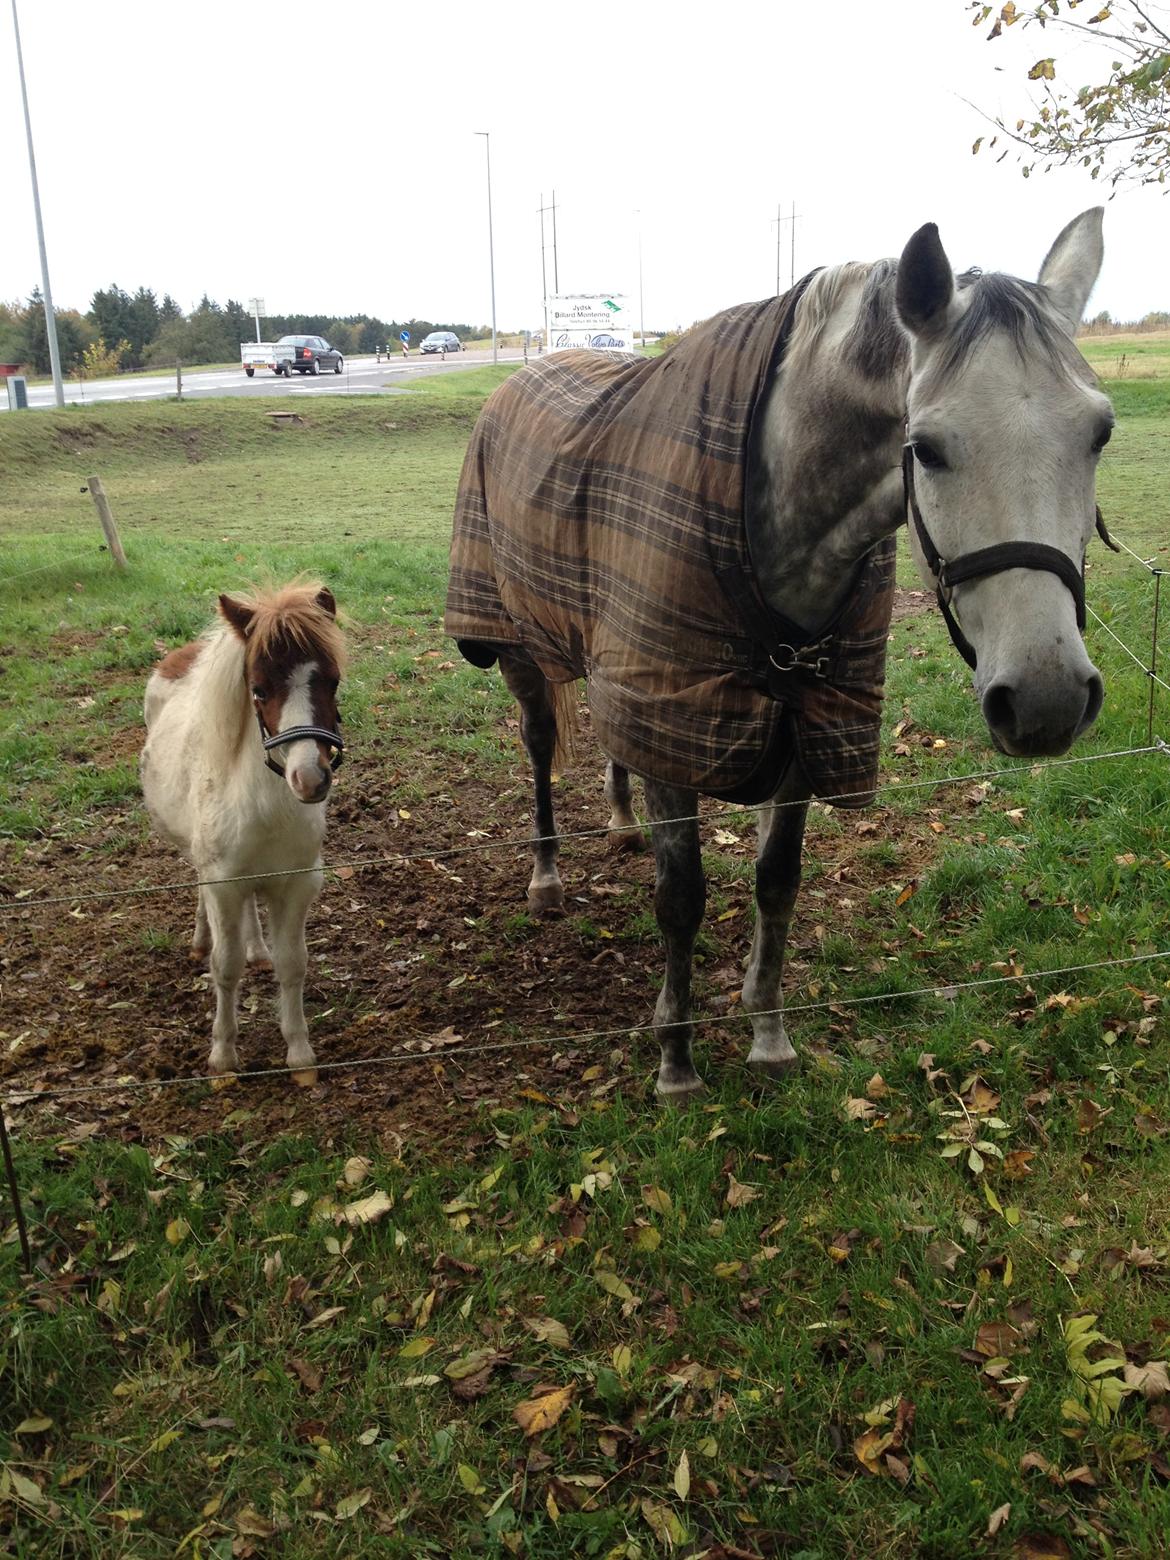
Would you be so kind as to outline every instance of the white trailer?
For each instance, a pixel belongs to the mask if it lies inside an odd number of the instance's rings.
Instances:
[[[265,368],[277,375],[290,376],[290,364],[296,353],[296,349],[294,345],[262,342],[241,344],[241,363],[247,376],[253,378],[256,368]]]

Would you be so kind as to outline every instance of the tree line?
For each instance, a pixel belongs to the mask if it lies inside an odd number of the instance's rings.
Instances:
[[[242,304],[231,298],[223,306],[206,296],[186,315],[169,293],[159,300],[154,290],[143,286],[132,293],[115,284],[95,292],[87,312],[58,308],[55,313],[62,372],[68,375],[105,375],[135,369],[238,361],[241,342],[255,340],[255,320]],[[261,317],[262,336],[269,341],[287,334],[322,335],[346,355],[372,352],[398,340],[401,330],[407,330],[414,345],[433,329],[452,330],[464,340],[490,335],[490,326],[471,327],[468,323],[424,320],[387,320],[363,314],[340,317],[305,314]],[[0,362],[22,364],[30,373],[49,374],[50,364],[45,313],[39,288],[33,290],[26,302],[0,303]]]

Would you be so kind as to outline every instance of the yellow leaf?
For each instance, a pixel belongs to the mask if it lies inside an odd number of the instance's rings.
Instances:
[[[51,1428],[53,1421],[49,1416],[37,1415],[25,1419],[16,1427],[15,1434],[39,1434]]]
[[[437,1341],[434,1337],[420,1336],[412,1339],[401,1348],[399,1352],[400,1357],[406,1359],[421,1358],[432,1349]]]
[[[492,1190],[503,1175],[507,1164],[501,1164],[482,1178],[479,1184],[480,1191],[486,1193]]]
[[[549,1428],[559,1420],[572,1398],[575,1385],[570,1384],[543,1395],[518,1404],[513,1411],[513,1416],[527,1436],[533,1436]]]
[[[628,1285],[613,1272],[605,1269],[598,1269],[594,1275],[596,1281],[609,1293],[625,1301],[633,1301],[635,1297]]]
[[[372,1168],[371,1160],[363,1156],[354,1156],[346,1160],[343,1172],[343,1179],[348,1186],[357,1187],[366,1177]]]
[[[342,1215],[346,1223],[352,1227],[376,1222],[393,1208],[393,1199],[383,1189],[379,1189],[368,1196],[348,1204],[342,1210]]]
[[[366,1487],[340,1500],[335,1509],[335,1516],[337,1520],[346,1520],[352,1517],[369,1502],[372,1496],[372,1491],[371,1487]]]
[[[720,1262],[714,1265],[713,1272],[716,1277],[727,1280],[736,1278],[740,1275],[741,1263],[737,1260]]]
[[[1036,62],[1028,73],[1028,80],[1053,80],[1055,75],[1054,64],[1054,59],[1050,57]]]
[[[646,1252],[651,1252],[658,1249],[662,1241],[661,1232],[648,1224],[638,1227],[632,1238],[632,1242],[636,1249]]]
[[[9,1483],[13,1494],[19,1499],[29,1504],[37,1505],[44,1504],[45,1498],[43,1492],[35,1482],[5,1464],[3,1471],[3,1480]],[[143,1514],[138,1512],[138,1517]]]
[[[165,1231],[165,1238],[170,1245],[176,1246],[184,1240],[189,1232],[190,1226],[183,1217],[176,1217],[167,1224]]]
[[[476,1470],[463,1462],[457,1465],[457,1474],[462,1485],[469,1494],[476,1495],[484,1493],[486,1488]]]
[[[624,1376],[628,1373],[632,1364],[632,1352],[627,1344],[617,1344],[612,1351],[612,1359],[614,1367],[618,1374]]]
[[[109,1513],[110,1518],[128,1524],[142,1519],[146,1514],[142,1508],[121,1508],[113,1510]]]
[[[570,1336],[564,1324],[554,1318],[545,1317],[543,1318],[525,1318],[524,1325],[539,1341],[548,1343],[554,1348],[568,1350],[571,1346]]]
[[[726,1206],[733,1208],[743,1207],[761,1195],[757,1187],[738,1181],[733,1174],[729,1173],[728,1178],[729,1184],[725,1199]]]
[[[546,1494],[546,1511],[555,1526],[559,1522],[560,1512],[550,1488]]]
[[[163,1451],[182,1437],[182,1431],[177,1429],[170,1429],[159,1434],[145,1449],[147,1454]]]
[[[655,1212],[665,1215],[671,1211],[672,1204],[670,1196],[665,1190],[652,1186],[642,1186],[642,1200],[648,1208]]]
[[[459,1381],[478,1374],[486,1368],[496,1357],[495,1351],[489,1347],[470,1352],[448,1364],[444,1369],[444,1373],[449,1379]]]
[[[690,1467],[688,1453],[684,1450],[681,1454],[675,1470],[673,1482],[675,1491],[681,1500],[686,1501],[689,1495],[690,1485]]]

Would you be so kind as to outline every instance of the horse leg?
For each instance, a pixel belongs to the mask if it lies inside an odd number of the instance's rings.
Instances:
[[[783,1000],[781,987],[786,943],[800,882],[802,845],[807,811],[808,788],[800,781],[786,778],[768,805],[760,809],[756,880],[757,917],[748,969],[742,992],[742,1007],[752,1020],[753,1043],[747,1059],[749,1066],[768,1077],[781,1078],[796,1069],[800,1061],[786,1034],[781,1008]]]
[[[316,1082],[315,1055],[310,1043],[303,1005],[303,988],[307,965],[305,926],[308,910],[319,893],[323,879],[317,871],[287,878],[269,888],[266,896],[272,940],[273,963],[279,985],[280,1027],[286,1046],[286,1065],[295,1074],[312,1074],[296,1081],[307,1083]]]
[[[535,792],[534,868],[528,891],[528,907],[532,914],[560,914],[564,908],[564,892],[556,863],[559,846],[553,812],[551,778],[557,731],[556,714],[547,678],[529,657],[505,652],[499,656],[500,669],[506,684],[520,706],[522,736],[531,764]]]
[[[666,966],[663,984],[656,1004],[655,1017],[661,1055],[656,1091],[663,1102],[683,1104],[704,1089],[692,1058],[691,986],[693,946],[704,912],[705,890],[696,813],[697,793],[647,780],[645,794],[656,867],[655,912],[665,945]]]
[[[190,959],[196,963],[201,963],[211,951],[212,941],[203,889],[199,888],[198,893],[196,919],[190,949]]]
[[[236,1070],[240,1065],[235,1043],[238,1037],[237,1010],[238,989],[245,965],[245,947],[243,928],[245,894],[235,885],[219,884],[206,890],[204,901],[211,933],[211,971],[216,991],[217,1004],[212,1033],[213,1041],[209,1059],[209,1070],[219,1073]]]
[[[259,917],[256,895],[254,893],[247,898],[244,910],[244,926],[243,930],[246,948],[246,958],[248,965],[256,968],[269,970],[273,968],[272,957],[266,944]]]
[[[608,826],[610,832],[608,847],[611,851],[643,851],[646,847],[646,840],[633,811],[629,771],[611,760],[607,762],[604,795],[612,808]]]

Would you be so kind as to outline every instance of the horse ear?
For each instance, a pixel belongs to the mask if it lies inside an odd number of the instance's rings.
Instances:
[[[251,608],[225,594],[221,594],[218,599],[219,611],[231,629],[243,640],[247,639],[253,620],[254,614]]]
[[[322,587],[315,599],[317,605],[331,618],[335,618],[337,613],[337,607],[334,595],[328,587]]]
[[[899,260],[896,283],[896,305],[901,322],[914,335],[929,336],[941,332],[947,322],[948,310],[954,294],[954,280],[951,266],[939,238],[937,224],[927,223],[911,236]]]
[[[1086,303],[1098,276],[1103,260],[1103,207],[1097,206],[1084,212],[1070,222],[1057,237],[1044,261],[1039,274],[1039,282],[1048,292],[1052,302],[1071,333],[1075,332],[1082,320]]]

